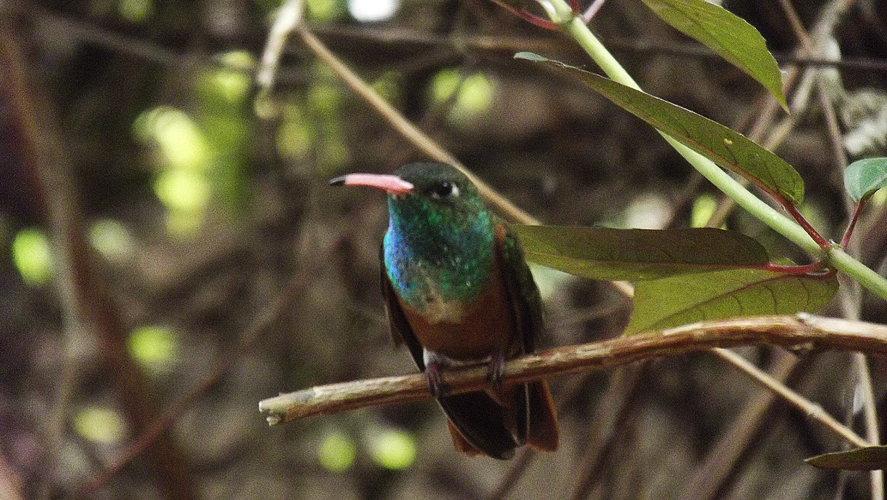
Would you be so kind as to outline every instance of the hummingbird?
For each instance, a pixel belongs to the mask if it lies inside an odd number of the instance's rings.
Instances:
[[[486,208],[475,185],[455,167],[439,163],[422,162],[406,164],[390,175],[355,173],[331,179],[330,185],[367,186],[386,191],[390,222],[381,247],[381,288],[394,344],[405,344],[418,368],[425,373],[430,393],[435,397],[448,418],[448,427],[456,449],[469,455],[485,455],[499,459],[512,458],[516,448],[525,444],[542,451],[556,451],[559,435],[556,414],[546,382],[541,380],[522,384],[503,384],[504,362],[532,351],[544,327],[541,297],[516,236],[506,223]],[[489,386],[485,391],[447,395],[440,373],[449,367],[486,364]]]

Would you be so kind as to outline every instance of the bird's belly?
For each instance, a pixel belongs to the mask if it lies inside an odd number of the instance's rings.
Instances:
[[[433,293],[426,295],[421,312],[401,301],[401,306],[420,344],[427,350],[455,360],[471,361],[484,359],[495,353],[500,353],[508,356],[513,347],[520,344],[515,336],[508,304],[502,287],[494,282],[494,286],[489,286],[475,299],[468,302],[458,301],[448,301]]]
[[[421,298],[423,306],[420,312],[428,322],[433,325],[449,323],[454,324],[461,323],[466,313],[467,308],[465,302],[450,300],[446,300],[432,290]]]

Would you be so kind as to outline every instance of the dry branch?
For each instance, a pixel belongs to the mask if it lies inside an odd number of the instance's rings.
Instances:
[[[504,381],[515,383],[615,367],[637,361],[716,348],[734,347],[742,345],[773,345],[802,350],[823,349],[867,352],[871,354],[887,354],[887,326],[869,323],[800,314],[796,316],[766,316],[697,323],[667,330],[548,350],[510,361],[505,368]],[[325,414],[372,405],[419,400],[429,396],[424,375],[415,374],[324,385],[263,400],[259,405],[260,411],[268,414],[267,421],[272,425],[319,414]],[[442,377],[451,394],[481,390],[486,386],[486,367],[447,370]]]

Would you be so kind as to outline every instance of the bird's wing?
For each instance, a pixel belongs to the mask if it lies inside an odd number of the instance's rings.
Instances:
[[[529,353],[534,351],[536,342],[542,334],[544,327],[544,318],[540,293],[525,259],[523,250],[514,232],[503,222],[499,222],[496,227],[495,234],[496,251],[504,276],[506,291],[510,298],[509,302],[512,306],[517,338],[522,340],[522,352]]]
[[[506,291],[512,308],[512,319],[517,337],[521,342],[523,353],[533,352],[537,341],[544,331],[544,318],[540,293],[526,262],[522,248],[516,236],[503,221],[496,225],[495,238],[499,268],[508,271],[503,273]],[[517,404],[516,408],[525,408],[526,412],[515,413],[519,438],[534,448],[544,451],[554,451],[558,448],[559,434],[556,412],[546,383],[542,379],[525,385],[523,394],[517,393],[517,402],[524,401],[525,405]]]

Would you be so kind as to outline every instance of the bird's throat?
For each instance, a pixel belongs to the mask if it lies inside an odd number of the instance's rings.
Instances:
[[[383,245],[386,272],[396,292],[405,303],[434,322],[458,323],[464,313],[465,305],[478,297],[488,283],[492,272],[494,255],[493,230],[488,217],[478,216],[469,224],[462,224],[457,227],[441,221],[431,224],[421,220],[399,220],[393,215]]]

